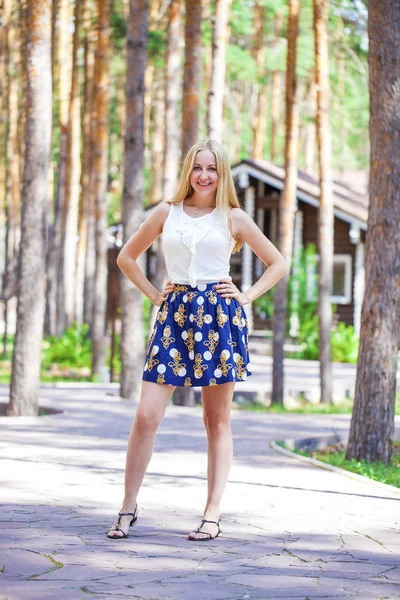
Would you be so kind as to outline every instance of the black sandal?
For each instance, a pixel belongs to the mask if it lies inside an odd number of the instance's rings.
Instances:
[[[220,528],[219,524],[221,520],[220,518],[217,523],[217,521],[212,521],[204,519],[201,522],[200,526],[193,532],[198,533],[202,533],[203,535],[207,535],[210,537],[193,538],[187,537],[191,541],[208,541],[208,540],[216,538],[222,531]],[[205,523],[213,523],[217,525],[218,527],[218,531],[216,535],[212,536],[209,532],[205,532],[201,531],[201,529]]]
[[[107,537],[110,539],[122,539],[128,537],[128,533],[126,533],[119,527],[120,523],[121,517],[126,516],[133,516],[129,524],[129,527],[133,526],[137,521],[138,509],[137,504],[133,513],[118,513],[118,520],[116,525],[111,527],[107,532]],[[111,533],[118,532],[122,532],[122,536],[109,535],[111,531]]]

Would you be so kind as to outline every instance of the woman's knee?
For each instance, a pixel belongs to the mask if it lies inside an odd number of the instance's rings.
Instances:
[[[135,422],[135,428],[140,432],[152,432],[156,431],[158,427],[161,422],[163,415],[157,411],[149,407],[143,407],[139,406],[136,413]]]
[[[226,418],[222,415],[210,415],[204,414],[204,422],[207,433],[219,435],[217,434],[223,433],[230,432],[230,422],[229,417]]]

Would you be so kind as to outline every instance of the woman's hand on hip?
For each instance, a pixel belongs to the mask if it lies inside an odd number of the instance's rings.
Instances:
[[[241,306],[250,302],[249,298],[237,288],[237,286],[229,279],[221,279],[219,283],[214,286],[215,290],[220,293],[222,297],[227,298],[235,298]]]
[[[161,306],[168,296],[174,289],[174,285],[170,279],[166,284],[164,288],[163,292],[159,292],[153,301],[153,305],[154,304],[158,306]]]

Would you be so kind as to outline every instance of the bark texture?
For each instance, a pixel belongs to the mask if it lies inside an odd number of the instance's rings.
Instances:
[[[51,0],[28,0],[28,9],[26,51],[25,63],[27,72],[25,147],[23,183],[22,226],[17,317],[17,325],[13,357],[10,396],[8,415],[36,415],[38,411],[38,394],[40,382],[41,344],[42,339],[45,297],[46,230],[46,217],[51,130],[52,87],[51,78]]]
[[[93,149],[93,167],[95,214],[95,250],[96,254],[95,273],[95,295],[93,307],[92,346],[92,375],[100,376],[105,364],[106,338],[107,274],[107,200],[106,196],[108,169],[108,136],[109,126],[108,119],[109,97],[109,64],[110,42],[109,13],[109,0],[98,0],[98,34],[95,55],[93,89],[95,121],[95,145]]]
[[[297,41],[300,5],[299,0],[290,0],[287,32],[288,40],[286,80],[286,126],[285,149],[285,176],[283,192],[281,196],[279,228],[280,250],[286,261],[291,265],[293,249],[294,215],[297,205],[296,194],[297,188],[298,156],[299,122],[298,96],[296,71],[297,53]],[[282,403],[284,394],[284,373],[283,364],[289,275],[285,275],[276,285],[274,291],[273,340],[273,376],[272,399],[273,403]]]
[[[126,92],[126,120],[123,207],[122,206],[124,242],[138,229],[143,217],[144,187],[144,98],[145,87],[144,82],[147,54],[148,1],[144,0],[130,0],[130,9],[127,34],[127,69]],[[125,276],[121,274],[121,297],[122,319],[121,348],[121,388],[120,395],[125,398],[138,399],[140,391],[141,379],[145,353],[143,331],[143,300],[141,292],[132,286]]]
[[[331,163],[331,130],[330,126],[328,36],[328,0],[313,0],[314,17],[315,59],[317,95],[317,136],[320,188],[319,225],[319,296],[318,303],[319,325],[319,348],[321,391],[321,402],[332,403],[332,378],[331,345],[332,309],[331,300],[333,273],[333,236],[334,232],[332,172]]]
[[[180,43],[181,29],[180,22],[181,0],[171,0],[169,11],[168,30],[166,57],[166,73],[165,84],[166,88],[165,92],[166,102],[165,139],[164,176],[163,183],[163,200],[170,200],[174,194],[178,175],[178,170],[180,155],[180,123],[178,119],[178,112],[180,93]]]
[[[371,0],[369,4],[369,78],[370,100],[370,191],[368,227],[366,242],[366,281],[361,320],[360,345],[357,372],[355,398],[346,459],[351,459],[390,462],[394,432],[394,411],[396,388],[396,373],[400,334],[400,160],[398,149],[400,141],[399,99],[400,93],[400,33],[398,25],[400,21],[400,4],[395,0]]]
[[[223,117],[223,105],[225,82],[226,62],[225,58],[226,50],[229,12],[231,3],[231,0],[217,0],[215,6],[215,14],[213,20],[212,47],[212,66],[211,85],[208,100],[209,105],[208,110],[208,136],[209,138],[222,142]]]
[[[186,8],[185,31],[185,58],[184,65],[183,96],[182,103],[183,107],[182,124],[182,157],[184,157],[192,144],[197,138],[198,134],[200,78],[201,60],[201,30],[202,0],[186,0],[185,4]]]

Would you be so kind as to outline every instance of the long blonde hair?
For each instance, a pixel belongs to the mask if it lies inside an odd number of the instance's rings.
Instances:
[[[220,143],[214,140],[207,138],[196,142],[190,147],[185,157],[178,183],[176,194],[169,202],[176,203],[182,202],[193,195],[194,191],[189,179],[195,162],[196,156],[199,151],[208,150],[215,155],[218,177],[218,185],[216,195],[216,208],[227,221],[230,233],[232,237],[232,226],[230,216],[230,208],[241,208],[236,192],[232,176],[228,157],[224,149]],[[242,248],[243,242],[240,238],[234,238],[236,242],[232,252],[238,252]]]

